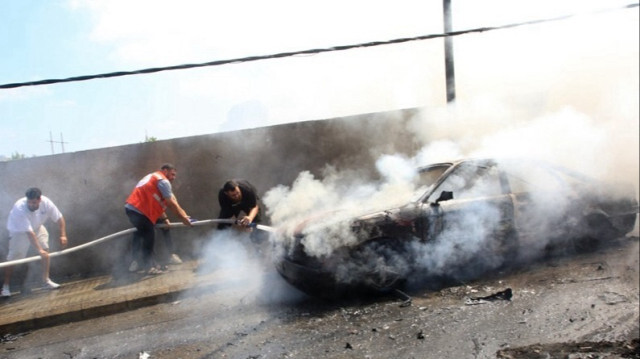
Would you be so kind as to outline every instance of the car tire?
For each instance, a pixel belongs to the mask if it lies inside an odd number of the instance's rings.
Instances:
[[[623,236],[624,234],[619,231],[603,213],[592,213],[584,216],[584,222],[586,225],[587,230],[586,234],[573,240],[573,247],[576,252],[581,253],[591,252],[597,249],[606,242],[614,240]]]

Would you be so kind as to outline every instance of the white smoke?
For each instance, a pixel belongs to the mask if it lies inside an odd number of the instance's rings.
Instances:
[[[368,179],[354,180],[351,173],[339,173],[331,169],[319,180],[307,172],[301,173],[291,187],[283,186],[270,190],[263,199],[275,225],[283,229],[288,238],[297,230],[296,226],[306,221],[304,244],[308,255],[323,257],[340,247],[354,244],[359,240],[352,234],[347,218],[400,205],[415,197],[416,168],[421,165],[466,157],[481,158],[516,159],[523,158],[543,161],[577,171],[595,179],[610,182],[626,182],[638,189],[638,126],[637,113],[618,111],[601,119],[581,112],[568,106],[556,111],[526,118],[520,109],[513,109],[486,98],[472,103],[459,103],[445,109],[425,110],[410,121],[408,132],[424,145],[411,157],[399,154],[381,156],[375,164],[381,178],[375,181]],[[451,274],[452,268],[457,268],[461,277],[500,267],[511,253],[505,253],[500,243],[494,240],[496,233],[490,231],[500,218],[500,207],[489,204],[475,212],[477,216],[462,218],[458,226],[451,227],[427,244],[413,244],[412,265],[429,274]],[[518,219],[538,231],[521,242],[520,259],[525,260],[539,257],[549,245],[566,245],[566,243],[552,243],[558,222],[571,200],[570,194],[551,187],[538,198],[531,198],[530,210]],[[348,283],[354,274],[395,263],[397,272],[406,272],[409,259],[389,256],[382,262],[379,253],[366,260],[342,264],[336,267],[336,277]],[[548,188],[545,177],[527,168],[521,168],[521,176],[536,187]],[[482,184],[477,183],[469,191],[483,192]],[[463,263],[474,263],[465,268]]]
[[[624,188],[616,186],[620,183],[626,183],[632,188],[638,188],[638,122],[637,113],[629,113],[626,108],[613,110],[607,103],[596,113],[600,118],[580,112],[568,106],[553,112],[527,118],[518,117],[518,111],[504,106],[487,106],[487,101],[472,103],[460,103],[444,111],[427,111],[415,119],[413,126],[426,142],[434,141],[422,149],[418,155],[421,158],[438,161],[442,155],[482,158],[520,158],[538,160],[565,167],[606,183],[613,189]],[[554,235],[564,212],[571,203],[571,194],[554,187],[549,178],[531,168],[519,168],[520,176],[528,181],[530,186],[546,189],[530,199],[530,209],[525,216],[518,217],[527,227],[537,229],[525,239],[520,254],[522,260],[540,256],[548,245],[568,245]],[[472,241],[453,245],[444,239],[454,240],[461,237],[447,233],[434,248],[417,248],[422,254],[422,265],[431,269],[448,268],[442,264],[461,263],[468,255],[479,255],[478,250],[483,248]],[[502,264],[499,258],[489,258],[484,264],[497,267]],[[466,238],[488,238],[481,233]],[[638,103],[633,101],[626,104],[637,109]],[[492,108],[498,109],[495,114],[484,110]],[[617,99],[632,98],[631,93]],[[482,250],[482,256],[489,255],[490,251]],[[472,227],[480,230],[483,226]]]
[[[463,218],[458,218],[459,222],[454,226],[449,227],[435,238],[435,241],[427,244],[416,242],[409,243],[415,254],[415,270],[433,276],[451,275],[462,268],[468,268],[472,271],[477,271],[477,267],[468,267],[469,263],[480,264],[486,269],[494,269],[504,264],[504,258],[500,257],[499,249],[492,237],[493,233],[488,230],[494,227],[499,219],[500,214],[496,207],[489,205],[483,205],[480,212],[477,212]]]
[[[198,276],[211,276],[216,277],[210,281],[215,284],[213,288],[205,286],[192,289],[192,290],[205,292],[215,290],[223,291],[232,297],[245,303],[261,304],[282,303],[300,300],[300,294],[284,284],[276,273],[272,263],[269,243],[255,244],[250,238],[250,232],[237,229],[222,230],[214,231],[205,241],[196,270]]]
[[[479,36],[459,37],[455,39],[457,100],[454,105],[440,106],[433,101],[411,120],[407,128],[394,130],[407,132],[407,142],[420,144],[414,154],[389,153],[379,159],[376,166],[381,175],[379,179],[364,178],[354,181],[350,174],[331,171],[316,179],[309,173],[301,174],[293,184],[272,190],[263,198],[275,224],[290,235],[296,230],[296,225],[307,219],[314,224],[313,233],[308,232],[305,244],[314,249],[312,255],[323,255],[337,247],[358,240],[347,234],[348,225],[339,220],[370,210],[389,208],[412,197],[415,184],[407,169],[431,163],[468,157],[523,158],[547,161],[607,182],[629,183],[636,192],[639,187],[639,129],[637,11],[632,15],[626,12],[610,16],[589,17],[547,26],[529,27]],[[486,231],[500,207],[488,206],[478,218],[466,218],[465,226],[443,233],[437,242],[415,248],[416,260],[424,269],[446,273],[452,264],[483,257],[488,267],[501,265],[500,251],[487,241],[494,234]],[[521,219],[538,231],[525,241],[525,253],[534,258],[548,245],[560,214],[571,204],[570,194],[555,189],[531,200],[531,210]],[[487,21],[487,17],[478,17],[470,3],[457,8],[456,26],[471,28]],[[544,178],[524,170],[531,184],[544,187]],[[327,223],[331,228],[324,228],[320,214],[343,209]],[[347,265],[339,271],[346,279],[354,269]],[[514,9],[505,13],[511,21]],[[381,137],[391,129],[380,129]],[[463,22],[465,18],[472,20],[473,24]]]
[[[595,178],[606,181],[621,180],[635,184],[637,189],[639,182],[638,165],[639,131],[637,90],[629,89],[628,94],[617,90],[602,96],[608,100],[600,98],[601,106],[592,113],[584,113],[571,106],[565,106],[554,111],[530,114],[522,113],[521,109],[508,107],[486,98],[470,102],[460,102],[446,109],[426,110],[414,118],[409,130],[417,136],[419,141],[426,144],[417,157],[427,162],[438,161],[443,157],[450,159],[460,156],[477,157],[499,157],[530,158],[547,161],[573,169]]]
[[[304,232],[305,236],[304,244],[308,254],[314,256],[322,256],[330,254],[336,247],[354,244],[357,240],[350,228],[350,224],[346,219],[369,212],[385,209],[394,204],[401,204],[410,199],[414,192],[414,180],[417,172],[412,160],[399,156],[388,155],[380,157],[376,165],[382,180],[377,182],[355,177],[353,172],[338,172],[329,166],[325,171],[325,178],[318,179],[308,172],[301,172],[290,188],[282,185],[268,191],[263,198],[264,202],[273,224],[288,235],[282,238],[289,238],[298,230],[301,223],[305,223]]]

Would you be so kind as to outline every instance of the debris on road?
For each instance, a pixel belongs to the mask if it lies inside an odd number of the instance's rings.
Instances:
[[[628,302],[629,300],[624,295],[617,293],[608,291],[599,296],[599,298],[607,304],[609,305],[613,305],[621,303]]]
[[[505,300],[510,301],[513,295],[511,287],[504,290],[493,294],[488,296],[480,297],[472,297],[466,300],[465,304],[470,305],[484,304],[485,303],[498,300]]]
[[[402,302],[400,305],[400,307],[406,307],[411,306],[412,302],[412,300],[411,296],[396,288],[395,290],[394,288],[394,294],[399,298],[403,301]]]
[[[29,334],[29,332],[24,332],[26,333],[13,334],[7,333],[9,334],[0,335],[0,343],[10,343],[24,336]]]
[[[625,341],[611,342],[607,341],[593,342],[567,343],[538,344],[517,348],[511,348],[499,350],[496,354],[497,359],[530,359],[555,358],[636,358],[640,357],[640,343],[637,338],[630,341]]]

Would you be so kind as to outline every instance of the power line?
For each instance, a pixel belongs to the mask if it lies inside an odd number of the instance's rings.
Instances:
[[[384,41],[377,41],[357,44],[336,46],[327,48],[322,48],[255,56],[191,64],[186,64],[162,67],[149,68],[133,71],[123,71],[91,75],[79,76],[61,79],[48,79],[36,81],[4,84],[0,85],[0,89],[6,89],[30,86],[44,85],[68,82],[76,82],[104,78],[118,77],[154,73],[164,71],[179,70],[203,67],[218,66],[228,64],[233,64],[263,60],[290,57],[301,55],[311,55],[328,52],[341,51],[353,49],[379,46],[448,37],[458,36],[473,33],[479,33],[491,31],[565,20],[580,15],[584,15],[584,13],[579,13],[549,18],[541,19],[490,27],[483,27],[465,30],[403,38]],[[640,3],[633,3],[620,7],[601,10],[591,12],[590,14],[602,13],[639,7]]]

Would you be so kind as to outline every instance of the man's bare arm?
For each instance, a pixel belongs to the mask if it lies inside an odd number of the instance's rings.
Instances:
[[[173,194],[170,199],[167,200],[167,206],[173,210],[180,218],[182,222],[186,225],[191,226],[191,223],[190,218],[182,208],[179,204],[175,196]]]
[[[64,217],[62,216],[58,221],[60,233],[60,243],[62,248],[65,248],[67,245],[66,224]]]

